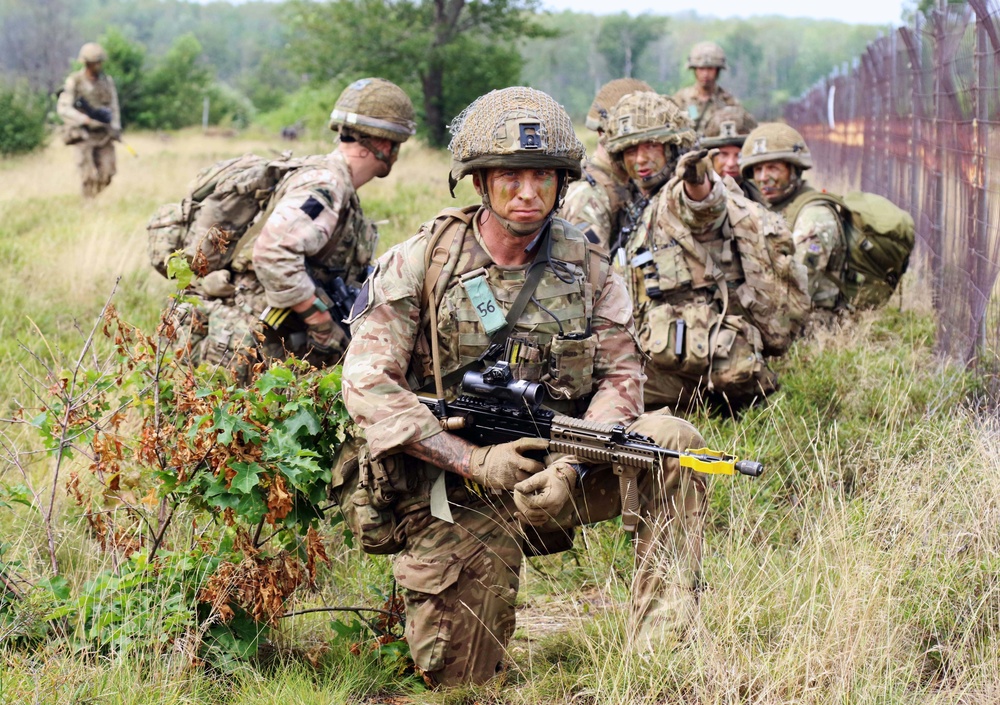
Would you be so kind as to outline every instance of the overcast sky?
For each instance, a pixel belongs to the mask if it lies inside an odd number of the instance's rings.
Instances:
[[[713,16],[721,18],[761,15],[838,19],[846,22],[882,25],[899,23],[904,0],[827,0],[820,2],[805,0],[667,0],[619,0],[612,2],[605,0],[542,0],[542,7],[555,11],[570,10],[595,14],[619,13],[624,10],[633,15],[649,12],[653,14],[672,14],[692,10],[703,16]]]

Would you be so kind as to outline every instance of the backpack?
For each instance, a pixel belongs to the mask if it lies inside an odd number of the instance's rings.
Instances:
[[[291,152],[285,152],[277,159],[268,159],[251,153],[214,164],[201,170],[188,187],[187,195],[178,203],[165,204],[158,209],[147,224],[149,258],[152,265],[161,275],[167,276],[167,261],[174,252],[182,251],[197,276],[228,267],[239,253],[258,234],[270,212],[269,201],[277,185],[288,173],[305,165],[307,160],[291,159]]]
[[[837,283],[846,299],[858,307],[877,307],[889,299],[907,268],[915,242],[915,223],[910,215],[887,199],[877,194],[857,191],[848,193],[841,197],[817,191],[811,191],[796,199],[785,214],[789,223],[793,223],[804,205],[816,201],[823,201],[833,205],[841,215],[847,242],[843,278]]]

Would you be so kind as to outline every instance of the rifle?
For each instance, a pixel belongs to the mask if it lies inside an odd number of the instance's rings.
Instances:
[[[112,109],[106,107],[98,108],[93,107],[86,98],[79,97],[73,102],[73,107],[86,115],[90,118],[107,125],[111,124],[113,117]],[[136,150],[129,144],[122,139],[119,130],[113,130],[112,136],[114,141],[120,142],[133,157],[138,157]]]
[[[479,445],[499,444],[524,437],[549,438],[549,451],[574,455],[591,463],[609,463],[619,477],[622,505],[622,525],[627,532],[635,531],[639,516],[639,502],[636,477],[640,470],[651,471],[660,468],[664,458],[677,458],[682,466],[701,473],[731,475],[735,472],[756,478],[763,473],[763,465],[757,461],[745,460],[706,448],[681,451],[659,447],[650,437],[627,431],[623,424],[603,424],[557,414],[543,406],[547,396],[544,385],[513,378],[509,363],[501,361],[481,372],[467,371],[462,380],[463,394],[452,402],[418,395],[418,399],[434,413],[444,429]],[[588,471],[584,467],[580,473],[581,477]]]
[[[341,276],[337,276],[319,288],[319,294],[327,306],[334,321],[350,336],[350,327],[344,323],[344,319],[348,318],[359,293],[358,289],[346,284]],[[290,318],[292,308],[277,308],[269,306],[260,314],[259,319],[280,335],[284,336],[305,329],[298,318]]]

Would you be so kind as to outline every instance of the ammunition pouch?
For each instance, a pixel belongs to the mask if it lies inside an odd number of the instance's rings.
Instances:
[[[395,509],[400,494],[407,491],[403,456],[398,454],[376,460],[372,458],[368,448],[362,439],[352,439],[341,447],[334,464],[331,491],[339,505],[347,525],[358,541],[366,554],[382,555],[398,553],[406,546],[406,537],[400,526]]]

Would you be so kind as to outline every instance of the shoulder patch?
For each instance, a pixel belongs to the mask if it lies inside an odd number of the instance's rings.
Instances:
[[[310,219],[314,220],[321,214],[325,207],[321,202],[317,200],[314,196],[310,195],[300,208],[304,213],[310,217]]]

